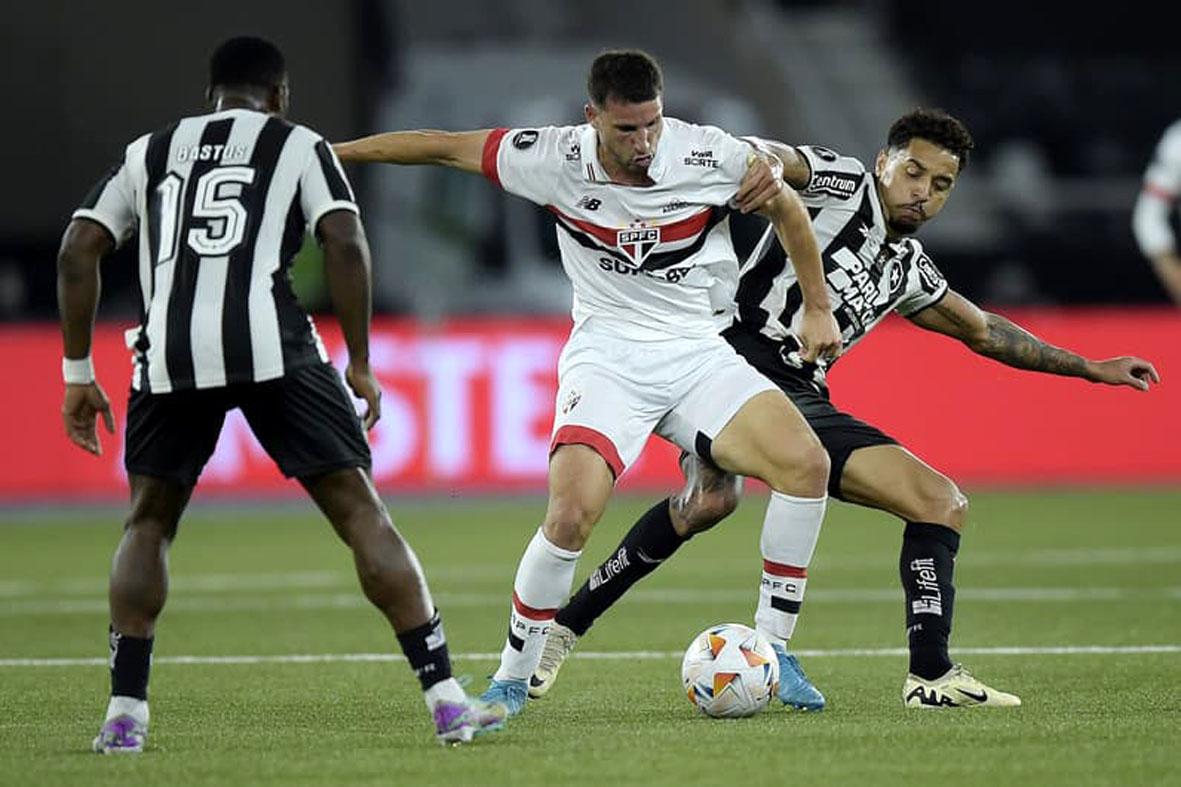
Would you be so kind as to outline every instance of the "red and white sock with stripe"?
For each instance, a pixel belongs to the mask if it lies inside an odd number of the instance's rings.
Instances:
[[[827,498],[803,498],[772,492],[768,506],[760,541],[763,560],[763,567],[758,606],[755,617],[756,630],[773,644],[786,645],[795,629],[807,581],[807,568],[813,556],[826,508]]]
[[[565,550],[551,543],[539,529],[527,547],[519,565],[515,580],[508,636],[501,655],[500,665],[494,676],[494,680],[528,680],[537,667],[547,634],[555,614],[570,592],[580,551]]]

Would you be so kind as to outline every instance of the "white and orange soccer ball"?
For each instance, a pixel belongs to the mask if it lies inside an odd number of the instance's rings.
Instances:
[[[689,701],[707,716],[722,718],[737,718],[751,716],[763,710],[778,691],[779,675],[778,659],[770,644],[754,630],[741,624],[727,623],[713,626],[694,637],[685,654],[682,665],[682,680]]]

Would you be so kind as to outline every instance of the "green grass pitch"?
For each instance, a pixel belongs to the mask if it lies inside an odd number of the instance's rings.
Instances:
[[[486,785],[891,784],[1181,784],[1181,491],[978,493],[957,566],[956,656],[987,682],[1022,695],[1024,706],[1017,710],[905,711],[901,706],[903,614],[896,576],[900,525],[882,514],[833,503],[821,539],[794,648],[830,704],[822,714],[801,714],[775,707],[751,720],[717,721],[698,716],[680,691],[679,655],[694,633],[718,621],[751,621],[759,576],[758,535],[765,499],[752,494],[732,519],[694,541],[606,616],[582,642],[549,698],[532,704],[507,729],[462,748],[436,746],[418,688],[404,662],[339,659],[344,654],[397,654],[394,637],[359,594],[347,552],[309,505],[237,507],[198,504],[187,518],[172,553],[173,591],[158,631],[148,752],[139,757],[101,758],[87,752],[106,704],[105,574],[124,512],[117,509],[0,512],[0,784]],[[457,672],[470,674],[480,690],[502,643],[514,566],[545,508],[542,500],[394,501],[390,509],[421,557],[444,619]],[[612,504],[580,563],[580,581],[650,501],[622,496]],[[331,657],[301,662],[269,658],[292,655]]]

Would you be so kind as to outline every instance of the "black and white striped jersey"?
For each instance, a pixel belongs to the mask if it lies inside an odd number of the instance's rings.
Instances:
[[[843,347],[846,352],[892,310],[908,316],[939,301],[949,285],[915,238],[888,242],[886,222],[875,185],[875,177],[857,160],[818,146],[799,146],[795,149],[808,161],[811,171],[807,185],[799,193],[808,209],[821,253],[834,313],[843,334]],[[785,345],[780,352],[786,363],[803,368],[798,356],[799,343],[796,338],[802,317],[802,297],[794,269],[770,226],[740,269],[736,298],[737,321]],[[814,368],[814,381],[823,386],[826,368],[823,363]]]
[[[118,164],[97,184],[73,216],[99,222],[119,244],[138,231],[139,275],[142,299],[142,324],[127,332],[127,345],[133,352],[133,388],[156,393],[270,380],[309,364],[328,360],[311,318],[295,300],[288,272],[308,228],[314,229],[321,217],[333,210],[357,211],[353,193],[329,143],[310,129],[258,111],[233,109],[183,119],[131,142]]]

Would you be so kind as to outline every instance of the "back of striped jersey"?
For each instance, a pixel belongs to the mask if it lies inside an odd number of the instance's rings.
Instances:
[[[307,232],[330,210],[357,211],[351,189],[328,143],[309,129],[260,112],[234,109],[182,119],[129,145],[122,160],[92,192],[73,216],[97,221],[120,243],[138,229],[139,271],[144,320],[128,337],[135,363],[132,386],[155,393],[273,379],[299,367],[327,359],[312,322],[292,293],[287,271]]]

